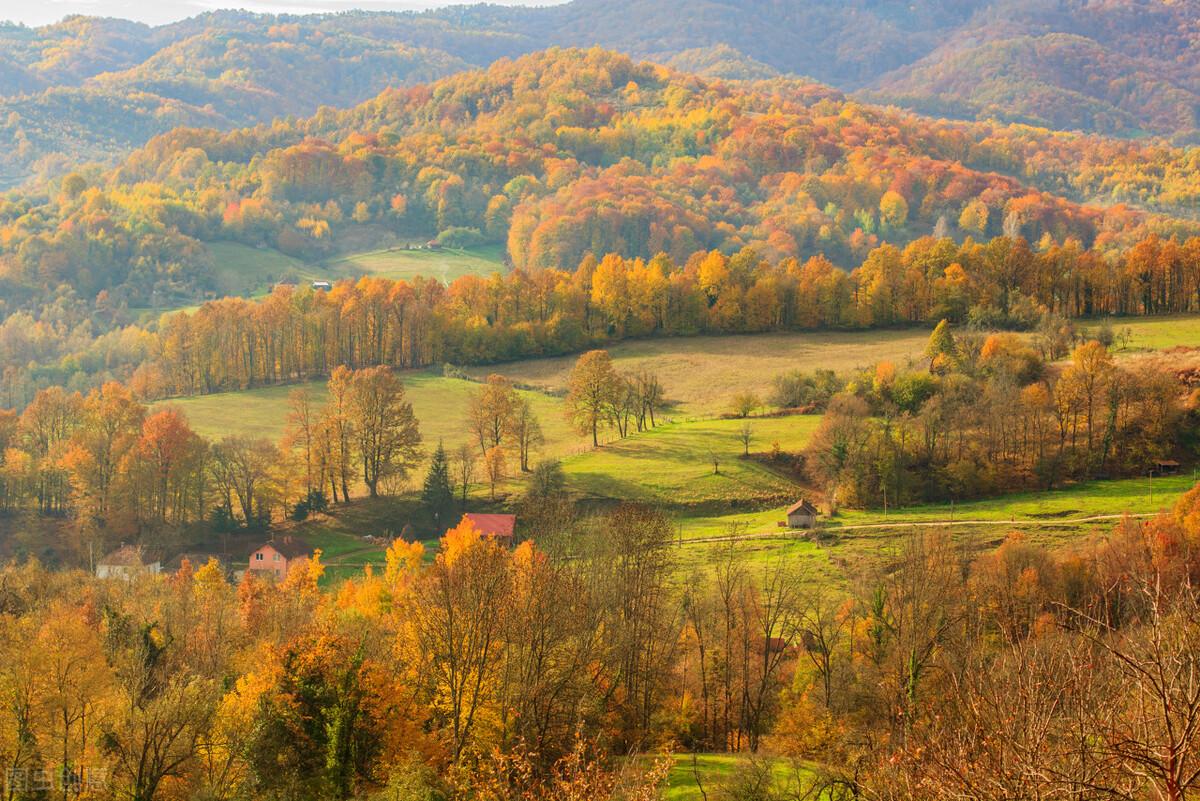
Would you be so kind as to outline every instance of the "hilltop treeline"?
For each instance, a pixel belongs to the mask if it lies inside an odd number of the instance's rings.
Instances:
[[[155,28],[122,20],[74,17],[37,29],[0,23],[0,128],[14,144],[0,155],[0,187],[32,174],[60,174],[81,159],[110,161],[177,125],[227,128],[263,122],[285,114],[311,114],[322,104],[344,106],[367,98],[389,85],[425,80],[552,46],[601,46],[723,77],[767,77],[779,73],[803,76],[940,116],[1003,120],[1137,137],[1149,132],[1194,142],[1197,129],[1197,61],[1193,53],[1196,13],[1191,2],[1157,3],[1115,0],[1101,4],[1072,0],[1047,7],[1018,0],[922,1],[909,4],[807,0],[782,8],[774,0],[670,2],[580,0],[543,9],[457,8],[425,14],[353,13],[269,16],[223,10]]]
[[[480,536],[467,520],[447,533],[434,560],[417,544],[393,542],[384,567],[322,592],[320,554],[292,567],[278,585],[249,574],[233,587],[216,561],[128,581],[98,581],[77,573],[49,573],[34,564],[0,567],[0,692],[0,752],[16,796],[50,784],[97,798],[182,799],[337,799],[420,798],[528,800],[658,798],[664,776],[656,761],[622,757],[670,748],[773,755],[707,791],[759,799],[786,775],[799,792],[841,798],[1050,798],[1070,788],[1086,788],[1088,797],[1183,798],[1195,790],[1198,711],[1193,675],[1200,668],[1196,491],[1170,513],[1079,542],[1070,552],[1054,554],[1013,533],[995,550],[973,555],[939,534],[913,535],[884,560],[862,563],[844,591],[801,566],[749,561],[732,546],[718,546],[710,569],[690,575],[675,561],[674,528],[667,518],[637,506],[554,526],[553,534],[511,550]]]

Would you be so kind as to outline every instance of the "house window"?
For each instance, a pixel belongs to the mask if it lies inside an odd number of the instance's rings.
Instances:
[[[263,561],[264,558],[262,553],[256,553],[255,556],[255,560],[258,561]]]
[[[278,562],[280,559],[280,555],[276,552],[273,556],[273,561]]]

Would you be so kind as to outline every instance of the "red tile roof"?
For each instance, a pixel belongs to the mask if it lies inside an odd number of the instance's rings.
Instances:
[[[493,514],[467,513],[465,517],[470,520],[474,527],[484,535],[500,538],[512,538],[514,531],[516,515],[506,514]]]

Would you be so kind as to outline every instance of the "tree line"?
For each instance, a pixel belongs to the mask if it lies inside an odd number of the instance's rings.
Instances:
[[[823,258],[771,262],[750,248],[728,256],[718,251],[697,252],[680,265],[663,253],[648,261],[609,255],[601,260],[586,258],[573,273],[553,270],[461,277],[447,286],[434,281],[405,282],[374,278],[340,282],[330,291],[279,287],[263,300],[224,299],[165,317],[148,339],[130,384],[140,396],[150,398],[247,388],[329,375],[335,367],[385,365],[401,369],[446,363],[475,364],[584,351],[599,344],[639,336],[877,327],[935,323],[941,319],[983,327],[1033,329],[1064,317],[1185,312],[1200,309],[1200,237],[1184,241],[1148,239],[1129,250],[1114,266],[1072,243],[1032,248],[1023,240],[1000,237],[985,244],[926,238],[899,249],[886,244],[872,251],[858,268],[847,274]]]

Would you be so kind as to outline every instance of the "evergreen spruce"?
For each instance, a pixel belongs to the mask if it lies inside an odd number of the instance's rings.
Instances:
[[[430,511],[436,524],[440,527],[449,517],[454,501],[454,492],[450,477],[448,459],[443,445],[440,441],[434,453],[422,490],[422,501]]]

